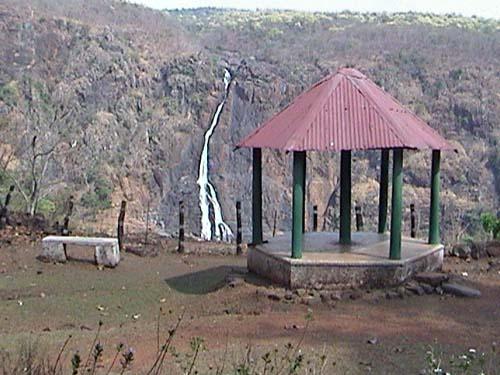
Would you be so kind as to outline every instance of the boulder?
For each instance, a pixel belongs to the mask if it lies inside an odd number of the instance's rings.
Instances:
[[[476,260],[487,256],[487,249],[484,243],[482,243],[476,242],[472,244],[471,249],[471,257]]]
[[[438,272],[423,272],[415,275],[415,280],[421,283],[425,283],[434,287],[438,286],[442,283],[448,281],[449,277],[447,274]]]
[[[443,283],[442,286],[443,291],[450,294],[461,297],[479,297],[481,296],[481,292],[479,290],[462,285],[454,283]]]
[[[496,240],[498,241],[493,241],[487,244],[486,248],[486,252],[489,257],[495,257],[493,258],[500,257],[500,241]]]
[[[469,245],[465,244],[458,244],[454,246],[452,251],[453,255],[454,255],[462,259],[466,259],[470,257],[471,255],[471,248]]]

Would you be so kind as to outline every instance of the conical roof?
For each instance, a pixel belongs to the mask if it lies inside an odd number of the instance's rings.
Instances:
[[[358,150],[397,148],[442,150],[454,150],[452,146],[431,127],[356,69],[344,68],[318,82],[241,141],[236,147],[267,148],[291,151],[304,151],[308,150],[325,151]]]

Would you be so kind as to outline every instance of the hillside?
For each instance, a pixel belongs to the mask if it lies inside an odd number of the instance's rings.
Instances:
[[[234,143],[317,80],[341,66],[356,66],[457,145],[458,152],[443,155],[443,227],[447,242],[478,231],[479,213],[496,208],[500,191],[499,154],[500,21],[421,14],[317,14],[294,12],[254,12],[208,9],[161,12],[134,5],[110,1],[4,0],[0,4],[0,197],[14,180],[18,188],[12,204],[18,209],[42,212],[53,220],[60,220],[69,195],[75,196],[74,228],[112,231],[120,199],[129,200],[128,222],[130,230],[143,230],[149,204],[155,228],[170,234],[176,231],[178,200],[186,201],[188,231],[200,235],[198,170],[205,134],[224,92],[224,69],[228,69],[233,78],[226,103],[209,145],[209,178],[217,192],[225,221],[234,228],[234,201],[242,200],[245,231],[249,231],[251,174],[250,153],[246,150],[233,151]],[[291,157],[283,153],[264,152],[264,210],[266,230],[271,230],[276,210],[278,228],[285,230],[290,225]],[[313,203],[319,206],[321,224],[326,229],[336,226],[339,155],[309,154],[307,208],[310,215]],[[354,153],[353,199],[363,206],[367,228],[376,226],[378,152]],[[430,158],[428,153],[406,152],[404,174],[405,207],[414,202],[421,214],[420,228],[425,230],[428,210]]]

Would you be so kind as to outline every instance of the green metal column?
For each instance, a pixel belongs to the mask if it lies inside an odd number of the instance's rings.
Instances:
[[[381,153],[381,162],[380,179],[379,183],[380,187],[379,196],[379,204],[378,227],[378,233],[382,234],[386,232],[387,226],[387,217],[388,195],[389,155],[389,150],[384,149]]]
[[[440,244],[440,150],[433,150],[432,155],[431,188],[430,212],[429,225],[429,244]]]
[[[390,239],[390,259],[397,260],[401,259],[401,241],[402,233],[401,235],[402,223],[402,186],[403,180],[402,176],[403,156],[403,149],[394,149],[393,152],[392,201],[392,205]]]
[[[253,148],[253,168],[252,172],[253,176],[252,183],[252,244],[254,245],[263,244],[262,219],[262,153],[260,148]]]
[[[351,244],[351,151],[341,151],[341,160],[340,183],[340,227],[339,240],[340,244]]]
[[[304,174],[304,185],[303,204],[302,208],[303,216],[302,214],[303,220],[303,233],[307,232],[306,231],[306,222],[305,218],[306,206],[306,194],[305,183],[307,176],[307,155],[305,151],[304,162],[304,168],[303,166]]]
[[[305,180],[306,152],[302,151],[293,153],[293,191],[292,223],[292,258],[299,259],[302,257],[303,243],[304,212],[303,208],[304,204],[305,188]]]

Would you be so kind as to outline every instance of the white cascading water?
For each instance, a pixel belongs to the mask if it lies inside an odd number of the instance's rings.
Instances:
[[[199,167],[199,176],[197,182],[200,188],[199,197],[199,204],[201,212],[201,237],[205,240],[210,240],[213,238],[223,241],[231,241],[233,234],[229,226],[224,222],[221,207],[219,203],[215,189],[209,180],[208,171],[208,151],[210,139],[218,123],[220,115],[228,96],[229,88],[232,78],[230,73],[226,68],[224,76],[224,95],[215,112],[210,126],[204,136],[204,142]],[[210,220],[210,205],[212,206],[214,217],[214,228],[215,232],[213,237],[212,230],[212,224]]]

